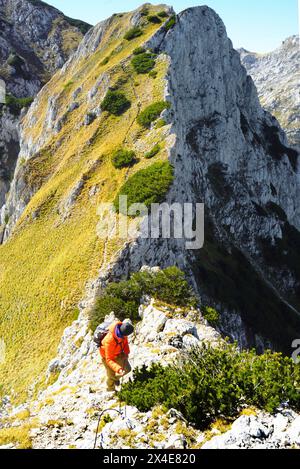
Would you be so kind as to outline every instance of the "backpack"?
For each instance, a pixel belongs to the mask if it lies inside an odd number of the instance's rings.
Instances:
[[[104,339],[109,332],[109,328],[114,321],[108,321],[101,323],[96,329],[94,335],[94,339],[93,337],[94,342],[98,348],[100,348]]]

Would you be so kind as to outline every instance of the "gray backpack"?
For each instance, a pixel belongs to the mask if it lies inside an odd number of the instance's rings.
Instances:
[[[104,339],[109,332],[109,328],[114,321],[108,321],[101,323],[96,329],[94,335],[94,342],[98,348],[100,348]]]

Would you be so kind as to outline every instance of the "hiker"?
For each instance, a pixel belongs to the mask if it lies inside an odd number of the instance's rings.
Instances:
[[[103,339],[101,343],[100,350],[102,361],[106,369],[107,375],[107,391],[111,392],[115,391],[115,386],[120,386],[120,378],[126,375],[131,371],[131,367],[128,358],[130,351],[127,337],[133,333],[134,329],[133,325],[128,322],[115,322],[108,328],[108,332]]]

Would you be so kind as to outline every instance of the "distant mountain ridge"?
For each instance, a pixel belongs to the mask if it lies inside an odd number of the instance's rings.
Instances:
[[[5,200],[5,196],[9,188],[19,150],[19,142],[18,127],[21,108],[29,105],[31,101],[42,87],[65,62],[76,49],[84,34],[89,30],[90,25],[67,17],[57,9],[38,0],[0,0],[0,79],[4,80],[6,85],[6,92],[10,95],[7,107],[0,103],[0,210]]]
[[[91,26],[81,21],[68,18],[57,9],[38,0],[0,0],[0,76],[6,81],[8,91],[13,93],[17,97],[33,96],[55,71],[63,65],[70,55],[77,47],[83,36]]]
[[[276,117],[287,134],[290,144],[300,149],[300,55],[299,36],[294,35],[284,40],[281,46],[272,52],[265,54],[259,54],[254,52],[250,52],[243,48],[239,49],[242,62],[250,76],[252,77],[256,85],[262,106]]]

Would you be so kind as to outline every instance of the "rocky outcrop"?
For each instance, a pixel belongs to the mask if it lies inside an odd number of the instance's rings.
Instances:
[[[300,416],[288,408],[282,408],[274,415],[267,414],[262,412],[255,412],[251,415],[243,415],[233,423],[231,429],[221,435],[215,436],[209,441],[202,446],[202,450],[213,449],[297,449],[300,445]]]
[[[84,34],[90,27],[83,22],[73,20],[64,16],[60,11],[41,1],[21,0],[0,0],[0,79],[4,79],[6,86],[6,93],[18,99],[25,98],[34,98],[42,87],[58,69],[62,67],[72,52],[76,49]],[[5,106],[0,103],[0,210],[4,203],[5,196],[8,191],[14,172],[20,145],[19,140],[18,126],[20,121],[20,102],[16,105],[12,104]]]
[[[0,413],[3,422],[0,426],[3,430],[13,424],[14,428],[29,428],[28,440],[32,449],[130,449],[263,449],[287,449],[300,447],[300,416],[286,407],[281,408],[273,415],[254,409],[245,409],[240,417],[232,423],[223,424],[219,429],[217,425],[203,433],[190,424],[178,410],[170,409],[167,413],[159,406],[148,412],[140,412],[137,408],[120,403],[116,395],[105,392],[105,372],[88,326],[88,312],[98,288],[105,284],[105,277],[89,286],[87,298],[80,304],[80,313],[78,319],[64,332],[56,357],[49,364],[47,375],[49,385],[45,391],[39,393],[38,398],[16,408],[12,407],[8,398],[3,403]],[[166,365],[179,362],[181,357],[191,347],[196,347],[205,344],[215,347],[219,347],[222,340],[218,332],[209,326],[198,310],[159,305],[151,298],[144,299],[139,311],[141,319],[130,342],[131,353],[130,360],[133,370],[156,363]],[[12,444],[0,447],[0,449],[12,449],[16,447]],[[124,383],[133,376],[131,374],[123,379]],[[114,320],[114,313],[106,320]]]
[[[242,62],[249,74],[254,80],[262,106],[277,118],[283,128],[286,132],[290,145],[300,148],[300,133],[299,92],[299,63],[300,59],[299,36],[293,36],[286,39],[279,48],[274,51],[267,54],[260,54],[242,49],[239,50]]]

